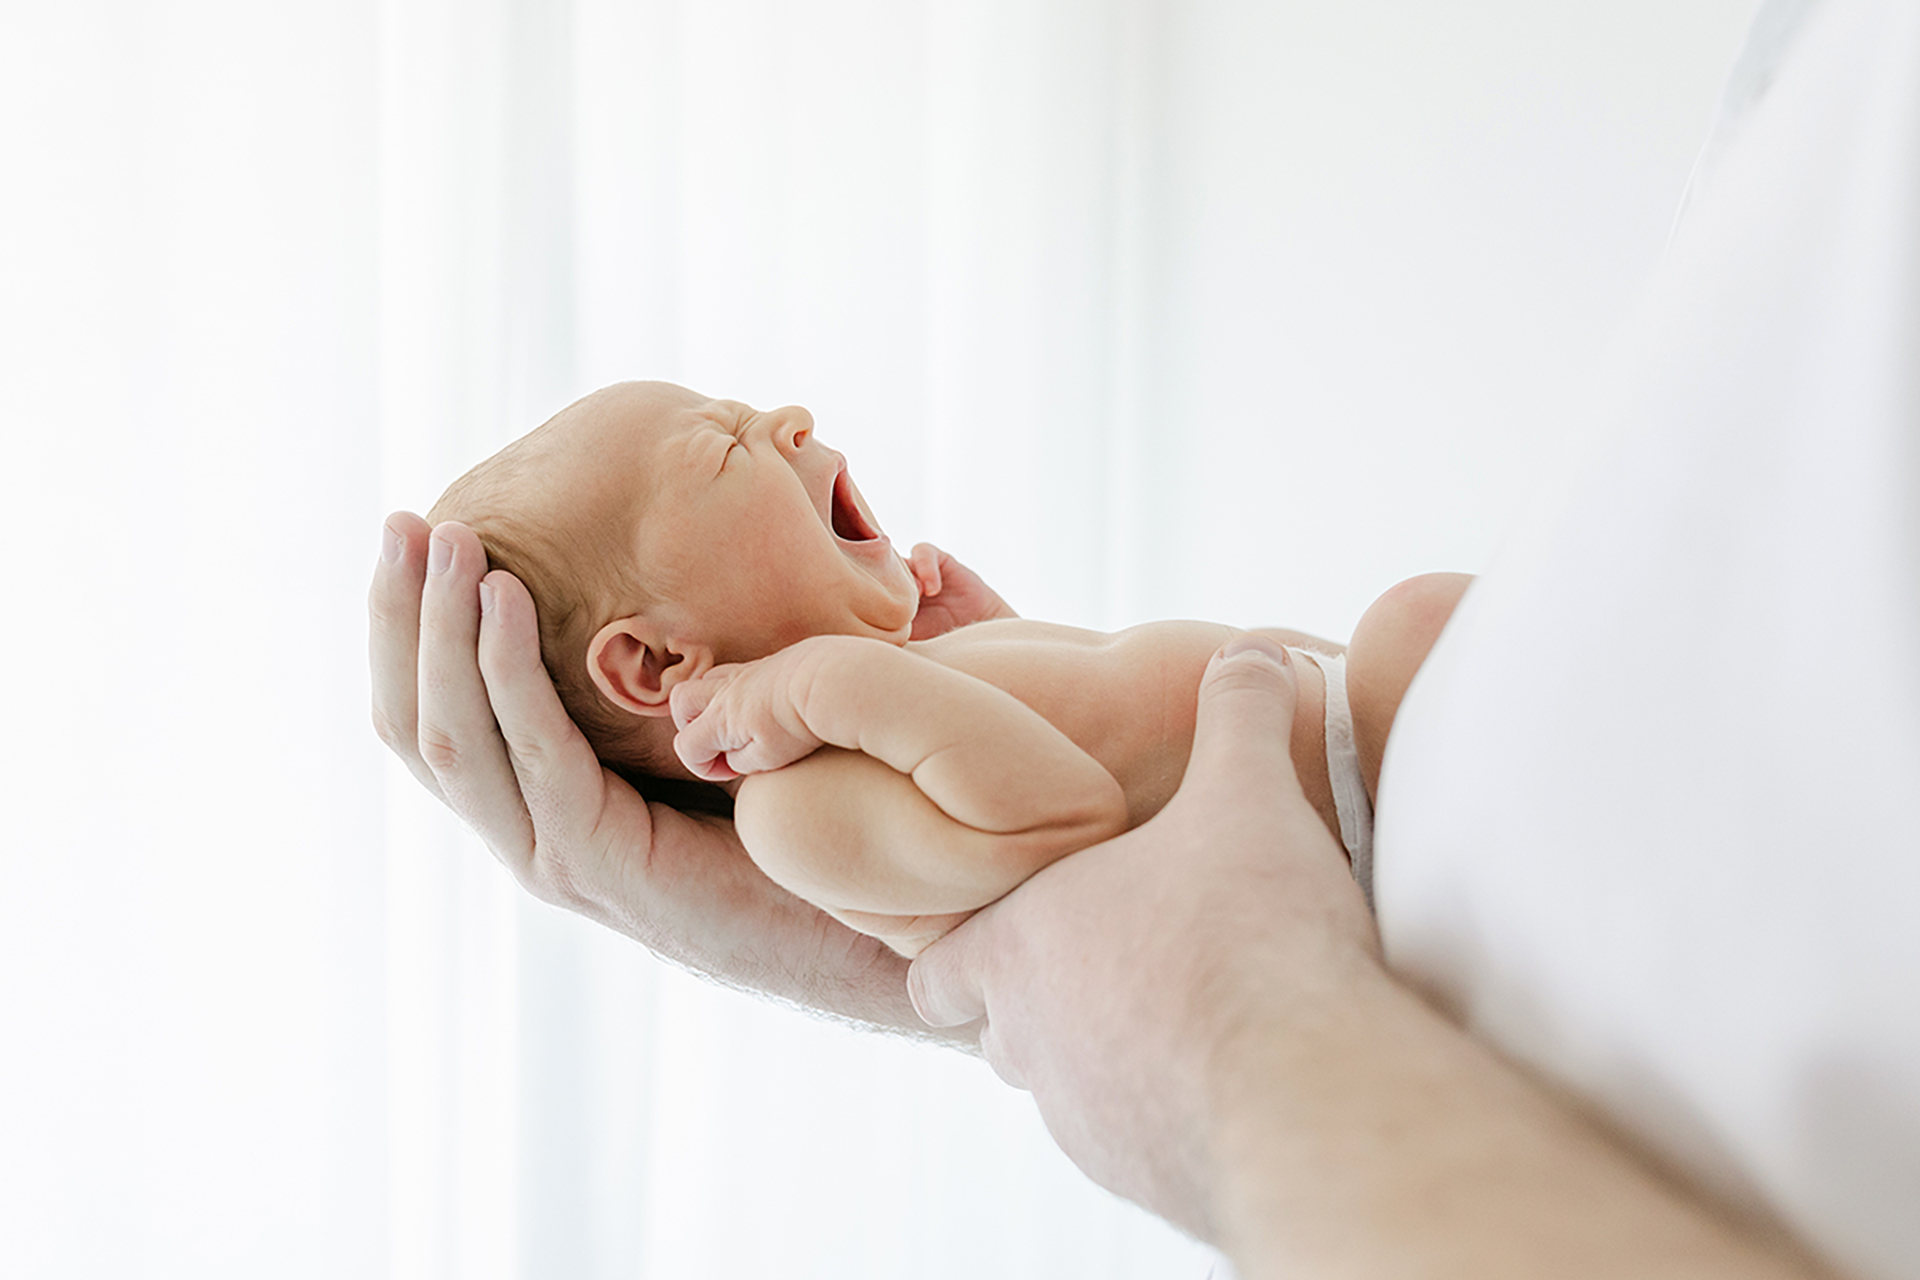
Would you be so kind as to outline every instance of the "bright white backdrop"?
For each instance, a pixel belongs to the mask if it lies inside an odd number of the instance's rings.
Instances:
[[[385,509],[426,506],[451,475],[585,390],[624,376],[659,376],[756,403],[807,403],[898,541],[942,541],[1030,614],[1100,627],[1181,614],[1344,634],[1375,593],[1413,571],[1478,567],[1569,425],[1654,261],[1751,1],[1206,1],[345,0],[300,4],[72,0],[0,16],[0,424],[4,429],[4,849],[0,864],[0,1272],[38,1276],[1201,1276],[1202,1253],[1084,1183],[1052,1150],[1026,1102],[968,1059],[814,1023],[668,972],[629,944],[530,902],[391,765],[367,729],[361,600]]]

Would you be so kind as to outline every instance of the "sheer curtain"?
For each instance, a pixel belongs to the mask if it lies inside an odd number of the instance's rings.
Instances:
[[[649,375],[761,404],[807,403],[898,541],[933,539],[962,555],[1028,615],[1100,627],[1183,614],[1344,634],[1373,594],[1413,571],[1477,567],[1564,428],[1652,263],[1749,4],[1251,3],[820,0],[346,0],[301,4],[73,0],[0,18],[0,422],[4,422],[6,848],[0,892],[0,1271],[34,1276],[1203,1276],[1206,1253],[1088,1185],[1052,1149],[1028,1103],[970,1059],[826,1025],[705,986],[615,937],[531,902],[383,754],[367,728],[362,599],[384,510],[425,507],[456,472],[598,384]]]

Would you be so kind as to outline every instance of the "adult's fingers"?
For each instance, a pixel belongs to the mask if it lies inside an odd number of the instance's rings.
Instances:
[[[1230,800],[1245,808],[1255,797],[1275,797],[1300,790],[1289,749],[1298,686],[1291,658],[1283,647],[1257,634],[1243,633],[1226,643],[1210,661],[1199,690],[1195,735],[1182,794],[1208,805]]]
[[[1285,798],[1310,816],[1291,763],[1290,738],[1297,690],[1291,660],[1282,648],[1257,635],[1235,636],[1211,661],[1200,686],[1194,746],[1179,797],[1149,827],[1180,821],[1176,807],[1190,811],[1196,806],[1218,825],[1232,815],[1263,832],[1274,823],[1273,803]],[[916,1011],[930,1026],[951,1027],[975,1021],[988,1013],[995,964],[1010,963],[1006,948],[1019,942],[1019,928],[1003,916],[1024,901],[1025,888],[979,913],[918,956],[909,972],[909,993]],[[1039,874],[1058,873],[1064,863]],[[1138,839],[1149,829],[1121,839]]]
[[[944,1028],[961,1026],[981,1019],[987,1013],[986,970],[996,953],[993,937],[996,908],[990,906],[933,943],[914,960],[908,972],[908,994],[918,1016],[931,1027]]]
[[[1210,816],[1209,838],[1228,847],[1271,849],[1275,858],[1263,864],[1269,873],[1278,873],[1284,862],[1289,879],[1284,901],[1305,920],[1339,920],[1339,928],[1377,956],[1378,938],[1373,921],[1340,846],[1302,792],[1291,754],[1291,737],[1297,699],[1297,673],[1288,651],[1268,637],[1245,633],[1226,643],[1210,662],[1200,688],[1193,750],[1180,790],[1157,820],[1191,821],[1195,812]],[[1293,927],[1274,921],[1276,930]]]
[[[477,536],[463,525],[449,522],[436,526],[431,535],[420,609],[418,691],[418,739],[421,756],[433,773],[447,802],[517,874],[532,852],[533,830],[477,661],[480,623],[479,580],[486,571],[486,556]]]
[[[481,627],[478,664],[528,815],[541,844],[569,850],[583,844],[606,805],[606,777],[598,757],[565,708],[542,661],[534,602],[520,580],[498,569],[483,579],[489,602]]]
[[[381,552],[368,596],[372,720],[377,734],[431,793],[441,796],[438,782],[419,754],[417,738],[418,714],[418,670],[421,594],[426,574],[429,528],[419,516],[404,511],[391,514],[383,526]]]

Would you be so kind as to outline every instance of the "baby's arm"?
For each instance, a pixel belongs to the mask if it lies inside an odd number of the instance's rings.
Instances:
[[[811,638],[757,663],[721,669],[675,690],[676,750],[693,771],[716,780],[749,773],[736,798],[736,827],[756,861],[777,881],[828,909],[910,916],[965,911],[986,904],[1056,858],[1124,830],[1127,806],[1120,786],[1102,766],[1038,713],[991,684],[881,641],[836,636]]]

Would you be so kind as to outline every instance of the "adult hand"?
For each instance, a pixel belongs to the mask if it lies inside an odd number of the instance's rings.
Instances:
[[[1265,986],[1275,974],[1308,982],[1336,982],[1348,968],[1376,965],[1376,933],[1345,858],[1298,787],[1287,746],[1297,686],[1285,649],[1252,636],[1238,638],[1213,659],[1202,682],[1194,742],[1184,783],[1159,816],[1132,832],[1054,863],[927,950],[912,967],[910,985],[916,1006],[933,1026],[952,1027],[985,1018],[980,1044],[990,1064],[1008,1082],[1030,1090],[1061,1149],[1095,1180],[1205,1238],[1214,1238],[1204,1098],[1207,1063],[1250,982]]]
[[[470,825],[529,892],[626,933],[668,959],[734,984],[871,1024],[925,1032],[905,999],[904,960],[882,944],[847,928],[775,886],[746,858],[729,821],[649,803],[599,762],[558,699],[541,661],[532,599],[515,577],[488,570],[477,535],[455,523],[431,531],[420,517],[400,512],[388,520],[369,599],[373,716],[377,732],[423,785]],[[491,603],[482,609],[482,582]]]
[[[937,1027],[983,1022],[981,1048],[1002,1078],[1030,1090],[1060,1147],[1095,1180],[1229,1251],[1242,1278],[1339,1275],[1771,1278],[1821,1275],[1783,1239],[1735,1223],[1654,1174],[1647,1163],[1434,1012],[1384,970],[1377,936],[1342,855],[1299,790],[1286,747],[1295,683],[1285,652],[1262,639],[1239,637],[1215,657],[1202,684],[1193,753],[1181,791],[1150,824],[1057,862],[926,950],[909,973],[915,1006]]]

